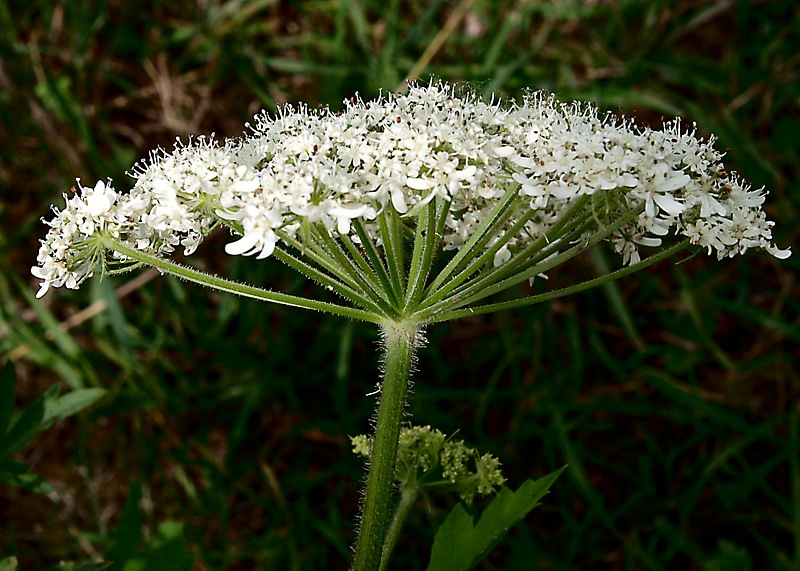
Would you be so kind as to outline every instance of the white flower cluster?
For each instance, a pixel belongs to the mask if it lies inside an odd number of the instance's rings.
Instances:
[[[160,150],[135,169],[136,184],[130,193],[120,194],[103,181],[74,195],[52,221],[32,274],[43,280],[40,296],[52,285],[75,288],[93,269],[79,247],[99,232],[140,250],[166,255],[180,244],[190,254],[213,227],[221,222],[240,233],[239,239],[225,246],[228,253],[269,257],[282,235],[294,237],[305,224],[319,223],[332,233],[349,233],[355,218],[377,233],[376,217],[390,207],[411,223],[423,206],[438,197],[450,201],[442,246],[451,249],[464,244],[502,196],[511,191],[534,213],[519,234],[498,250],[494,264],[502,264],[528,243],[543,236],[565,210],[582,196],[614,193],[625,207],[641,214],[611,237],[626,264],[639,261],[638,246],[655,246],[671,231],[723,258],[761,247],[780,259],[791,255],[772,244],[771,226],[761,208],[766,192],[752,189],[721,166],[722,153],[675,122],[661,130],[641,129],[612,115],[600,116],[591,106],[561,104],[552,97],[536,92],[519,104],[486,101],[442,83],[410,87],[408,95],[390,95],[368,102],[351,98],[341,112],[286,106],[275,117],[259,114],[246,137],[221,143],[201,137],[168,153]]]

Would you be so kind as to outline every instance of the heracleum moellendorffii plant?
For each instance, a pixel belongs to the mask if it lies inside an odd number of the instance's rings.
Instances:
[[[262,112],[243,138],[221,141],[199,137],[168,152],[160,149],[132,170],[136,182],[130,193],[118,193],[108,181],[79,189],[51,221],[32,274],[42,279],[39,297],[51,286],[75,288],[96,271],[116,273],[144,265],[225,292],[375,323],[382,331],[384,358],[375,435],[360,448],[371,456],[353,568],[364,571],[386,565],[392,542],[380,562],[392,503],[393,475],[412,360],[424,328],[434,323],[541,302],[620,278],[694,245],[724,259],[757,247],[781,259],[791,254],[773,245],[770,222],[761,208],[766,196],[724,169],[713,139],[703,141],[674,121],[660,130],[637,128],[628,121],[581,104],[566,105],[543,93],[532,93],[522,103],[487,101],[440,82],[411,87],[406,95],[388,95],[369,102],[350,98],[341,112],[286,106],[273,117]],[[166,259],[179,246],[189,256],[210,232],[221,226],[238,237],[224,248],[228,254],[276,258],[339,296],[341,303],[318,301],[222,279]],[[556,291],[490,304],[485,299],[531,280],[606,239],[622,257],[623,267],[599,278]],[[671,244],[642,258],[639,247],[659,248],[667,235]]]

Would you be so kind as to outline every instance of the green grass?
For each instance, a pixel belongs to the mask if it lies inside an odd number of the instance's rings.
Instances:
[[[88,560],[141,539],[138,550],[153,554],[171,540],[194,557],[198,569],[345,569],[349,555],[363,466],[349,450],[347,436],[369,430],[378,365],[375,327],[209,293],[158,275],[121,298],[115,291],[136,275],[96,282],[78,292],[60,291],[36,302],[28,272],[45,229],[38,221],[80,175],[86,184],[111,175],[124,188],[126,170],[150,149],[196,132],[235,137],[255,111],[301,100],[336,107],[357,91],[366,98],[399,86],[461,5],[467,12],[420,73],[470,83],[478,90],[520,96],[528,88],[547,88],[565,99],[584,99],[655,126],[678,113],[704,133],[717,133],[731,168],[770,190],[769,209],[781,247],[796,242],[800,201],[800,11],[795,2],[585,1],[536,2],[300,1],[159,2],[145,7],[129,2],[0,2],[0,360],[11,359],[16,367],[18,401],[28,404],[53,383],[109,389],[101,404],[44,432],[19,455],[55,487],[48,497],[8,488],[0,489],[0,557],[17,554],[23,569],[43,569],[62,560]],[[753,569],[800,569],[800,301],[796,257],[780,263],[763,253],[719,263],[702,255],[680,265],[662,264],[616,285],[540,306],[431,327],[420,355],[411,405],[412,416],[500,456],[512,487],[569,463],[570,468],[536,510],[486,562],[484,569],[548,569],[731,569],[733,560],[751,560]],[[211,239],[196,262],[227,276],[293,293],[313,288],[276,262],[220,257],[222,241]],[[397,551],[396,569],[425,568],[432,537],[454,498],[433,496],[417,510]],[[585,256],[533,288],[543,290],[595,275],[598,260]],[[57,325],[96,302],[106,309],[62,332]]]

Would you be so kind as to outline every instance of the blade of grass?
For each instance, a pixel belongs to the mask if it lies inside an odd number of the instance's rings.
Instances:
[[[612,310],[616,315],[630,342],[638,349],[644,348],[644,342],[635,324],[632,313],[629,308],[618,286],[615,281],[604,283],[602,288]],[[592,260],[600,275],[607,275],[613,272],[611,267],[603,252],[600,248],[593,248],[590,253]]]

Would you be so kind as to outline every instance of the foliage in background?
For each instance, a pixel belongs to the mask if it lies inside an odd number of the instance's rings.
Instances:
[[[131,556],[146,558],[166,537],[179,538],[201,569],[345,568],[362,462],[348,452],[348,436],[368,430],[375,366],[373,331],[347,322],[207,293],[171,279],[127,276],[37,302],[27,270],[34,261],[46,208],[80,176],[87,182],[109,174],[122,186],[125,171],[152,147],[195,132],[234,136],[255,111],[302,99],[338,107],[344,97],[396,88],[411,70],[516,96],[528,87],[552,89],[561,99],[582,98],[653,124],[679,114],[732,149],[726,161],[770,191],[781,246],[797,240],[800,168],[800,9],[794,1],[469,1],[189,2],[0,2],[0,310],[0,355],[15,364],[18,402],[27,407],[56,382],[74,390],[104,388],[108,394],[88,412],[41,433],[13,459],[28,464],[54,488],[47,496],[0,487],[0,558],[16,555],[22,569],[40,569],[62,560],[89,561],[120,546],[119,528],[129,530]],[[414,389],[413,416],[500,457],[511,487],[567,463],[571,466],[542,504],[484,565],[490,568],[523,569],[533,557],[543,569],[792,569],[800,565],[800,440],[797,260],[777,266],[767,255],[710,264],[701,256],[681,265],[657,267],[609,288],[552,304],[430,328]],[[197,263],[226,275],[293,293],[311,287],[274,262],[257,265],[221,256],[222,240],[205,245]],[[423,568],[448,501],[433,496],[415,513],[398,550],[398,568]],[[599,254],[535,287],[544,289],[595,275],[605,259]]]
[[[60,385],[53,385],[37,400],[18,411],[13,410],[15,402],[13,366],[8,362],[0,372],[0,485],[17,486],[36,493],[49,493],[54,490],[48,483],[36,474],[30,472],[29,467],[25,463],[9,460],[13,455],[29,444],[36,434],[49,428],[55,420],[60,420],[76,414],[102,397],[105,391],[97,388],[78,389],[59,397]]]

